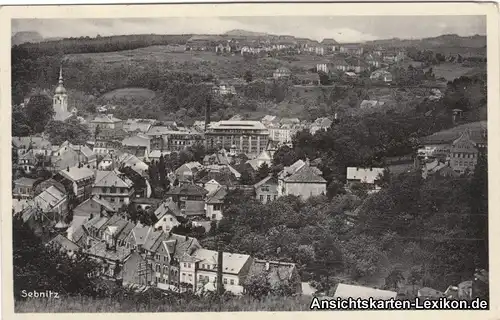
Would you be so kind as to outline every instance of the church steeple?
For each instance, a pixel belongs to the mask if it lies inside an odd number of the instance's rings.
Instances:
[[[62,65],[60,66],[59,79],[59,84],[62,85],[63,83],[62,69]]]

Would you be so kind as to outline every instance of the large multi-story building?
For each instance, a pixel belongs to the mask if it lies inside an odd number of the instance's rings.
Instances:
[[[269,138],[269,132],[265,126],[259,121],[219,121],[219,122],[211,122],[205,133],[206,146],[211,147],[217,147],[232,148],[236,150],[236,152],[250,154],[258,154],[266,148]]]
[[[199,132],[195,131],[188,131],[172,130],[168,128],[164,127],[152,127],[147,133],[148,136],[151,137],[151,150],[174,151],[181,151],[190,146],[203,143],[203,134]]]

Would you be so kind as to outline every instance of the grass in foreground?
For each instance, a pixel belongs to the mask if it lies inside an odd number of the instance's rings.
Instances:
[[[117,301],[111,298],[99,299],[94,299],[86,297],[62,297],[59,299],[35,299],[15,301],[15,312],[20,313],[57,313],[82,312],[89,313],[112,312],[116,313],[121,312],[215,312],[260,311],[308,311],[311,301],[311,297],[300,296],[298,297],[268,297],[260,301],[247,297],[235,298],[220,304],[209,301],[201,301],[177,302],[170,305],[167,301],[143,302],[139,302],[132,300],[125,299],[121,301]]]

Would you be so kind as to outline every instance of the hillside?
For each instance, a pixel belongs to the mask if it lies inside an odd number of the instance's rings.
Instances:
[[[256,32],[239,29],[235,29],[224,33],[223,35],[228,36],[237,36],[242,37],[240,36],[257,37],[261,37],[270,36],[270,34],[260,32]]]
[[[18,32],[16,33],[11,37],[12,45],[17,45],[25,43],[38,43],[44,40],[42,36],[42,35],[35,31],[28,31],[24,32]]]
[[[221,311],[225,312],[246,311],[308,311],[311,301],[311,297],[302,296],[300,297],[269,297],[261,301],[257,301],[247,297],[238,298],[234,298],[219,305],[211,301],[180,301],[167,303],[167,301],[152,301],[148,299],[138,303],[132,300],[107,298],[103,299],[94,299],[83,297],[63,297],[60,299],[53,299],[49,300],[41,299],[34,299],[15,302],[15,312],[23,313],[40,312],[62,313],[71,312],[83,312],[87,313],[108,312],[216,312]]]
[[[466,37],[459,36],[455,34],[450,34],[430,38],[416,39],[401,39],[397,38],[369,41],[364,44],[371,45],[389,45],[399,47],[410,47],[415,46],[424,49],[431,49],[439,47],[448,47],[471,48],[484,48],[486,45],[486,36],[477,35]]]

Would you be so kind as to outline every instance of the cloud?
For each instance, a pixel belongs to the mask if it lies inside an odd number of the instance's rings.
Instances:
[[[461,35],[486,34],[486,19],[481,16],[371,16],[304,17],[250,17],[168,18],[152,18],[92,19],[34,19],[12,20],[12,32],[27,31],[37,31],[45,37],[69,37],[94,36],[98,34],[102,36],[132,34],[188,34],[192,33],[201,34],[220,34],[233,29],[242,29],[251,31],[310,38],[320,41],[325,38],[333,38],[340,42],[354,42],[397,37],[402,38],[416,38],[431,37],[447,33],[455,33]]]

